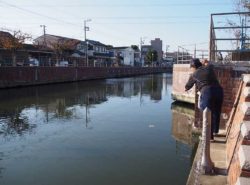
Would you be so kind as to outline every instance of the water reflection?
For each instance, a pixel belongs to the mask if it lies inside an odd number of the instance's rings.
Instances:
[[[183,149],[182,145],[185,144],[191,147],[192,149],[192,154],[190,157],[190,165],[192,165],[192,162],[198,145],[198,136],[196,130],[194,130],[195,114],[195,109],[194,105],[179,102],[175,102],[171,104],[172,116],[172,135],[175,139],[176,141],[176,154],[185,155],[185,151],[182,151]]]
[[[96,185],[100,184],[121,185],[133,184],[140,185],[163,184],[184,184],[188,175],[191,163],[185,159],[192,157],[193,149],[189,147],[190,142],[187,134],[181,135],[178,125],[174,121],[178,115],[171,111],[171,88],[172,79],[171,75],[151,75],[140,77],[102,80],[83,82],[4,90],[0,90],[0,143],[1,147],[0,160],[0,182],[7,182],[4,184],[61,184],[87,184]],[[173,120],[173,125],[171,130],[171,120]],[[171,131],[175,138],[171,137]],[[172,110],[176,109],[172,105]],[[176,141],[181,144],[176,145]],[[174,174],[178,170],[178,175]]]
[[[193,140],[192,134],[192,130],[195,118],[194,115],[195,117],[194,105],[191,104],[187,104],[178,102],[174,102],[172,105],[172,134],[175,139],[180,142],[183,143],[191,145],[193,143],[192,138]]]
[[[150,100],[160,101],[162,98],[163,79],[164,79],[164,83],[170,83],[170,80],[167,82],[166,79],[159,75],[150,75],[145,77],[141,77],[117,79],[112,79],[96,81],[92,81],[77,83],[62,84],[16,89],[0,90],[0,135],[22,135],[23,132],[28,130],[31,131],[39,124],[55,119],[81,119],[85,120],[86,126],[91,122],[91,116],[90,111],[97,105],[108,101],[109,97],[117,97],[130,98],[133,96],[140,96],[140,101],[143,101],[143,97],[150,96]],[[35,119],[38,115],[40,119]]]
[[[32,131],[31,130],[37,126],[33,124],[30,124],[28,121],[28,117],[24,115],[22,115],[22,110],[17,107],[15,108],[17,109],[10,111],[12,110],[1,110],[0,115],[0,135],[6,136],[10,135],[14,136],[15,135],[21,135],[23,131],[28,130]]]

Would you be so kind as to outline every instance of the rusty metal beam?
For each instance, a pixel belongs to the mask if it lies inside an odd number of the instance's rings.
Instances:
[[[230,26],[232,27],[228,26],[224,26],[226,27],[213,27],[213,29],[239,29],[246,28],[250,28],[250,26]]]

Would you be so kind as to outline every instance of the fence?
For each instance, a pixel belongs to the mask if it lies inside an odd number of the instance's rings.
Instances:
[[[246,51],[250,51],[250,45],[249,40],[250,42],[249,34],[250,34],[248,29],[250,28],[249,23],[250,17],[249,19],[250,12],[234,12],[232,13],[223,13],[211,14],[210,27],[210,32],[209,55],[209,60],[217,62],[222,61],[232,61],[234,53],[240,53]]]
[[[178,46],[177,59],[177,64],[189,64],[192,58],[196,58],[203,59],[208,58],[208,50],[204,49],[198,49],[197,50],[196,45],[193,45],[196,47],[192,50],[193,49],[188,49],[181,46]]]

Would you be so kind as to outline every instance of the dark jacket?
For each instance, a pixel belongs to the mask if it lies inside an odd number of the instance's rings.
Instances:
[[[218,85],[219,87],[219,83],[218,81],[215,73],[213,67],[213,65],[210,65],[206,66],[202,66],[197,69],[190,77],[186,85],[185,84],[185,89],[188,90],[192,88],[195,83],[199,91],[201,91],[203,87],[212,85],[214,86]]]

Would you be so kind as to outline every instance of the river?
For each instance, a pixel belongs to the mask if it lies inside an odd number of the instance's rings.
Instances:
[[[193,112],[191,106],[187,110],[180,105],[176,105],[171,98],[172,84],[172,77],[169,73],[128,78],[97,80],[75,83],[57,84],[4,90],[0,90],[0,185],[7,185],[184,185],[187,179],[196,148],[195,140],[192,131]]]

